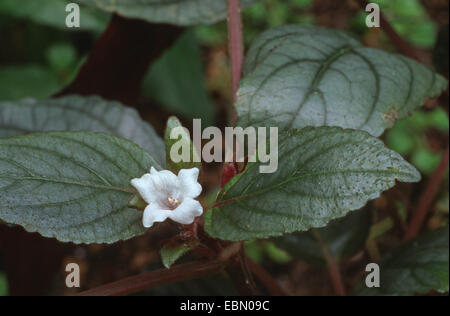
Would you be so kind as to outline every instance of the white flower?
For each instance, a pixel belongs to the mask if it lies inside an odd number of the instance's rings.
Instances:
[[[145,209],[143,217],[143,223],[144,227],[149,228],[156,222],[162,222],[169,218],[177,222],[185,225],[193,223],[195,217],[202,215],[203,209],[200,203],[193,199],[199,196],[202,190],[202,186],[197,181],[199,173],[198,168],[180,170],[177,177],[173,172],[167,170],[159,171],[152,167],[150,173],[145,175],[140,178],[131,180],[131,183],[138,191],[142,198],[149,204]]]

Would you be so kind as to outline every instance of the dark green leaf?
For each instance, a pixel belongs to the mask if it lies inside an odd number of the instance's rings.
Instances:
[[[396,181],[415,182],[420,180],[420,174],[398,154],[386,148],[383,143],[365,132],[325,127],[289,131],[280,137],[278,170],[272,174],[259,174],[259,163],[250,164],[245,171],[231,180],[219,194],[217,202],[224,204],[206,213],[205,227],[212,236],[223,239],[235,241],[276,236],[297,231],[303,231],[324,226],[332,220],[345,216],[350,211],[362,208],[368,201],[379,197],[381,192],[394,186]]]
[[[380,265],[380,288],[368,288],[364,285],[360,285],[358,295],[373,296],[383,295],[386,296],[402,296],[418,294],[426,294],[433,290],[444,293],[449,291],[449,227],[447,227],[426,233],[420,236],[395,250],[383,260]]]
[[[30,64],[31,65],[9,66],[0,68],[0,101],[5,100],[17,100],[23,98],[23,96],[37,98],[46,98],[60,90],[61,86],[53,72],[42,66]]]
[[[168,111],[189,119],[200,118],[205,126],[213,124],[215,116],[215,112],[216,107],[208,93],[206,88],[202,63],[202,56],[195,35],[191,32],[187,32],[152,66],[144,81],[143,86],[146,95],[160,104]]]
[[[0,296],[4,296],[8,295],[8,283],[6,275],[2,272],[0,272]]]
[[[381,135],[386,128],[392,127],[396,120],[403,118],[422,105],[427,97],[436,97],[448,86],[445,79],[429,70],[424,66],[403,56],[391,54],[380,50],[362,47],[360,43],[341,32],[316,27],[296,26],[282,26],[267,31],[254,42],[245,61],[245,75],[238,92],[237,107],[240,126],[279,126],[284,130],[309,126],[335,126],[364,130],[375,136]]]
[[[342,219],[336,220],[328,224],[326,227],[307,232],[297,233],[284,236],[276,240],[276,244],[290,254],[308,262],[315,264],[327,264],[325,259],[321,243],[327,247],[330,254],[336,261],[339,261],[350,258],[363,249],[370,230],[371,222],[371,217],[368,208],[351,213]]]
[[[190,251],[195,248],[199,245],[199,240],[193,240],[183,241],[175,240],[167,243],[163,246],[160,252],[163,264],[166,268],[170,268],[175,262]]]
[[[136,194],[130,183],[131,179],[139,177],[148,172],[151,166],[162,168],[144,150],[129,141],[104,134],[87,132],[49,132],[41,134],[0,139],[0,218],[8,223],[22,225],[28,232],[37,232],[46,237],[53,237],[65,242],[84,243],[110,243],[130,238],[146,232],[141,222],[142,212],[127,208],[127,202]]]
[[[76,63],[77,59],[77,53],[75,48],[73,45],[65,43],[58,43],[51,46],[48,50],[46,55],[48,63],[53,71],[57,73],[70,69]]]

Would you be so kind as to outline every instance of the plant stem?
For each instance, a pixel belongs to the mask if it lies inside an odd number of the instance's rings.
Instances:
[[[231,67],[232,81],[232,114],[233,126],[235,126],[237,119],[237,113],[234,105],[239,83],[242,73],[242,67],[244,56],[244,46],[242,30],[242,20],[240,4],[240,0],[227,0],[228,10],[228,37],[229,55]]]
[[[251,292],[255,295],[260,294],[260,292],[256,285],[251,269],[249,267],[249,261],[247,256],[245,252],[244,244],[245,243],[241,242],[241,249],[238,256],[241,266],[246,282],[247,285]]]
[[[330,277],[332,282],[333,288],[335,292],[338,296],[345,296],[346,292],[343,283],[341,274],[339,269],[339,265],[336,262],[331,256],[328,252],[328,248],[324,251],[326,260],[327,260]]]
[[[314,230],[312,230],[312,233],[320,245],[322,249],[323,253],[328,265],[328,268],[333,288],[335,292],[338,296],[346,296],[346,291],[342,279],[341,273],[339,268],[339,264],[335,261],[330,252],[327,246],[323,241],[319,234]]]
[[[240,295],[245,296],[255,296],[261,294],[258,289],[254,281],[252,274],[248,268],[247,261],[243,249],[241,242],[241,246],[238,255],[231,259],[230,265],[226,269],[226,271]]]
[[[220,271],[225,267],[226,262],[215,260],[214,261],[204,262],[194,262],[177,265],[169,269],[161,269],[138,275],[127,278],[92,289],[78,294],[78,296],[121,296],[136,293],[153,287],[180,281],[192,279],[212,274]]]
[[[272,296],[290,296],[267,271],[260,265],[247,258],[248,265],[250,270]]]
[[[418,235],[422,228],[428,212],[438,192],[439,188],[449,164],[449,147],[448,147],[443,155],[440,163],[438,167],[435,171],[432,177],[429,181],[425,190],[420,198],[417,209],[414,213],[407,231],[404,237],[404,241],[408,241]]]

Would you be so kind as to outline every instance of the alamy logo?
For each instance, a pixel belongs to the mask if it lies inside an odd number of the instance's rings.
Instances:
[[[71,263],[66,265],[65,271],[69,273],[67,274],[65,282],[67,287],[70,288],[79,288],[80,286],[80,268],[78,264],[74,263]]]
[[[65,11],[68,12],[65,23],[68,28],[79,28],[80,26],[80,8],[78,4],[74,3],[70,3],[66,5]]]
[[[374,3],[370,3],[366,6],[365,11],[370,13],[368,15],[366,18],[366,26],[370,28],[376,27],[379,28],[380,26],[380,8],[378,4]]]
[[[379,288],[380,286],[380,269],[379,265],[375,263],[371,263],[366,266],[366,272],[370,273],[366,276],[365,283],[368,288]]]
[[[214,162],[234,162],[233,158],[237,162],[260,162],[259,173],[274,173],[278,168],[278,127],[272,127],[268,128],[264,127],[248,127],[244,129],[241,127],[225,127],[225,140],[221,130],[216,127],[208,127],[202,131],[201,123],[201,119],[193,119],[193,133],[192,137],[195,150],[202,155],[191,155],[191,151],[188,140],[191,139],[189,131],[185,128],[180,126],[172,129],[170,135],[170,139],[177,141],[171,146],[170,153],[170,158],[174,163],[187,162],[201,162],[201,159],[207,163]],[[200,150],[202,140],[210,140],[203,147],[201,151]],[[223,144],[225,144],[225,153],[223,153]]]

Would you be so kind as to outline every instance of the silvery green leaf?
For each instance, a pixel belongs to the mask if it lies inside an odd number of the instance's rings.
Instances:
[[[209,234],[220,239],[236,241],[277,236],[298,231],[304,231],[325,226],[332,220],[343,217],[350,211],[362,208],[368,201],[379,197],[382,192],[394,186],[396,181],[409,182],[418,182],[421,177],[417,170],[394,151],[387,149],[381,141],[365,132],[329,127],[312,127],[293,131],[280,135],[278,170],[272,174],[259,174],[260,163],[250,163],[244,172],[233,178],[218,195],[217,202],[218,206],[206,213],[205,227]]]
[[[136,193],[130,183],[131,179],[139,177],[148,172],[151,166],[160,169],[159,164],[145,151],[130,141],[105,134],[88,132],[50,132],[46,133],[0,139],[0,219],[8,223],[20,225],[30,232],[37,232],[46,237],[54,237],[63,242],[86,243],[111,243],[145,233],[142,223],[142,212],[127,208],[128,203]]]
[[[134,142],[151,154],[160,165],[165,165],[165,155],[164,142],[150,125],[142,120],[135,110],[124,106],[118,102],[108,101],[96,96],[89,97],[73,96],[68,96],[55,99],[43,100],[34,100],[30,99],[11,102],[0,102],[0,137],[8,137],[36,132],[53,131],[84,131],[103,132],[128,139]]]
[[[116,13],[125,17],[142,19],[154,23],[166,23],[187,26],[201,24],[211,24],[225,19],[227,12],[227,0],[132,0],[76,0],[78,3],[97,7],[105,11]],[[242,0],[240,5],[244,8],[256,3],[256,0]]]
[[[245,62],[244,78],[241,82],[237,97],[237,108],[240,126],[278,126],[285,130],[310,126],[336,126],[367,131],[374,136],[380,136],[386,128],[392,127],[395,121],[406,117],[414,110],[423,105],[426,98],[439,96],[447,86],[446,80],[419,63],[408,58],[376,49],[363,47],[359,42],[342,32],[317,27],[299,26],[280,26],[272,29],[262,34],[252,45]]]

